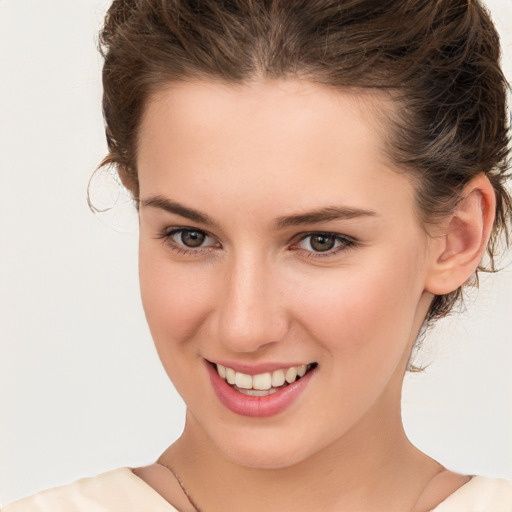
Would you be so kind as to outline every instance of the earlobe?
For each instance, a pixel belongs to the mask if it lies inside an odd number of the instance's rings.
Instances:
[[[494,222],[496,201],[493,187],[485,175],[481,174],[468,183],[461,194],[461,198],[454,211],[443,225],[443,229],[436,241],[434,253],[432,255],[432,263],[427,282],[426,290],[435,295],[442,295],[452,292],[469,280],[483,257]]]

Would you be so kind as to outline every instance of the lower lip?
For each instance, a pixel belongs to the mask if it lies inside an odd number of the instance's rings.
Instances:
[[[255,417],[267,417],[276,415],[289,407],[299,396],[305,389],[308,384],[315,369],[309,371],[302,377],[298,380],[267,396],[249,396],[237,391],[218,375],[216,368],[212,364],[206,363],[212,385],[221,403],[231,411],[242,416]]]

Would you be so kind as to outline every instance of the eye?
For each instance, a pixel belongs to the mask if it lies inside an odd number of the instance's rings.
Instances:
[[[186,246],[194,248],[202,245],[208,237],[205,233],[200,231],[194,230],[181,230],[181,232],[175,233],[173,238],[175,242],[181,243]]]
[[[331,234],[313,234],[315,235],[310,235],[301,241],[302,247],[300,248],[322,252],[328,251],[335,247],[336,240],[335,236]],[[306,247],[303,246],[306,245]]]
[[[158,237],[164,240],[165,244],[173,250],[183,254],[199,253],[203,250],[207,250],[213,248],[221,246],[216,240],[205,232],[201,230],[193,228],[181,228],[176,228],[168,229],[160,234]]]
[[[315,232],[317,233],[310,233],[302,237],[296,247],[301,250],[307,251],[311,253],[324,253],[325,256],[335,254],[356,244],[355,240],[345,236],[333,233]]]

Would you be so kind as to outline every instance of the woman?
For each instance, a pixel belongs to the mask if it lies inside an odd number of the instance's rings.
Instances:
[[[175,2],[114,1],[101,36],[104,55],[104,107],[109,153],[102,164],[115,166],[138,207],[140,224],[140,279],[144,309],[162,363],[188,407],[184,433],[152,466],[118,470],[22,501],[4,510],[158,510],[167,511],[268,510],[384,511],[512,510],[512,487],[509,482],[452,473],[409,443],[400,420],[401,387],[412,351],[425,327],[450,312],[487,251],[492,266],[500,235],[507,232],[512,203],[506,189],[508,141],[505,105],[505,83],[498,64],[499,43],[493,26],[479,2],[455,1],[445,2],[395,1],[376,7],[364,1]]]

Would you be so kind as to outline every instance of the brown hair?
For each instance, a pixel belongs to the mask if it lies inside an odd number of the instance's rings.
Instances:
[[[501,233],[508,245],[512,202],[506,187],[509,137],[506,108],[507,84],[499,65],[500,51],[499,37],[487,12],[478,0],[388,0],[384,2],[356,0],[115,0],[108,11],[100,38],[100,47],[105,60],[103,71],[103,104],[109,153],[101,164],[115,166],[134,197],[138,201],[137,140],[142,115],[149,98],[170,83],[196,77],[242,83],[258,77],[271,79],[298,77],[334,87],[371,88],[388,92],[397,106],[389,121],[392,127],[388,152],[397,169],[409,171],[414,177],[418,210],[424,222],[432,222],[453,210],[465,184],[480,173],[485,173],[493,185],[497,200],[495,224],[488,247],[489,270],[495,271],[494,259]],[[427,317],[428,321],[446,315],[461,296],[460,288],[449,294],[435,297]]]

